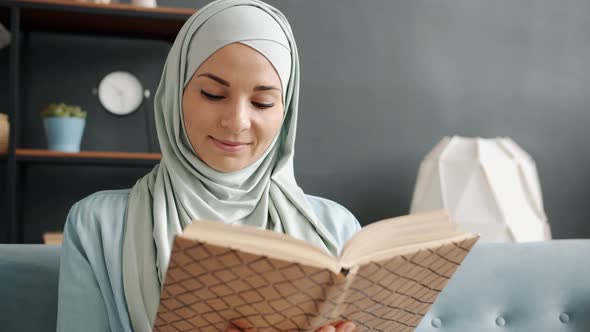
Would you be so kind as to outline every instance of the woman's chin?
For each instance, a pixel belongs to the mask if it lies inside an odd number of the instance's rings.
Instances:
[[[224,161],[219,161],[208,163],[206,162],[208,166],[212,168],[217,171],[224,173],[230,173],[239,171],[247,167],[251,164],[245,161],[237,160],[222,160]],[[231,159],[226,157],[225,159]],[[235,158],[230,158],[233,159]]]

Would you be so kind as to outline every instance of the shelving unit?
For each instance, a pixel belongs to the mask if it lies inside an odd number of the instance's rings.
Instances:
[[[93,165],[126,166],[135,167],[152,167],[160,161],[161,155],[157,153],[139,153],[117,152],[87,151],[82,151],[79,153],[67,153],[54,151],[35,149],[16,149],[16,163],[23,163],[64,164]]]
[[[153,8],[147,8],[123,4],[115,4],[105,5],[63,0],[48,1],[44,0],[10,0],[2,5],[18,12],[20,24],[20,32],[48,32],[72,34],[87,34],[103,36],[118,36],[128,38],[138,38],[159,39],[173,41],[176,35],[188,17],[194,13],[195,9],[161,7]],[[0,19],[7,17],[5,9],[0,13]]]
[[[9,72],[8,111],[11,127],[9,148],[8,153],[0,154],[0,162],[6,165],[5,181],[0,182],[6,185],[7,201],[7,219],[3,221],[9,224],[9,242],[18,243],[22,238],[18,211],[19,203],[19,180],[22,174],[21,168],[31,164],[53,164],[79,166],[152,167],[159,162],[161,155],[154,153],[139,153],[84,151],[74,154],[35,149],[23,149],[19,144],[20,131],[23,126],[19,121],[20,106],[27,90],[21,79],[22,66],[21,57],[23,53],[21,40],[33,32],[46,32],[73,35],[83,35],[107,37],[139,38],[172,42],[185,21],[194,13],[195,9],[162,7],[147,8],[124,4],[103,5],[65,0],[2,0],[0,4],[0,21],[11,33],[11,41],[9,53]]]

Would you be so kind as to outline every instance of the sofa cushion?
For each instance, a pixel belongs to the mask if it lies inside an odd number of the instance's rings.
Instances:
[[[590,331],[590,264],[588,260],[590,256],[590,240],[553,240],[555,241],[511,244],[498,244],[482,243],[475,246],[438,298],[419,326],[416,332],[496,332],[500,331],[529,332]]]
[[[478,244],[468,256],[416,330],[418,332],[492,332],[504,331],[519,332],[590,331],[590,265],[587,260],[590,255],[590,240],[561,240],[535,243],[507,244]],[[14,245],[0,244],[0,331],[55,331],[56,325],[59,264],[59,247],[39,245]]]
[[[0,330],[5,331],[56,331],[58,282],[60,247],[43,245],[22,245],[0,244]]]

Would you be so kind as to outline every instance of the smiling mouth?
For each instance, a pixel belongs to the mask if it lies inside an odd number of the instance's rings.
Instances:
[[[236,142],[232,141],[220,140],[215,138],[211,136],[209,136],[209,137],[217,147],[218,147],[222,150],[228,152],[235,152],[239,151],[243,149],[247,146],[251,144],[251,143]]]

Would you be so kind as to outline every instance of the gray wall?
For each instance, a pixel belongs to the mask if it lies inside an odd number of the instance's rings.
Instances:
[[[301,49],[303,93],[296,168],[303,188],[340,201],[350,208],[362,222],[407,213],[420,159],[442,136],[456,134],[487,137],[510,136],[532,155],[537,162],[544,194],[545,206],[555,237],[590,237],[589,211],[585,208],[590,194],[590,155],[586,143],[590,138],[587,128],[590,123],[590,19],[590,1],[437,0],[373,1],[334,0],[313,2],[276,1],[290,18]]]
[[[385,217],[407,213],[420,160],[443,136],[456,134],[487,137],[510,136],[536,159],[542,184],[546,210],[555,238],[590,237],[586,200],[589,196],[590,156],[585,143],[590,137],[586,129],[590,121],[590,19],[590,2],[579,0],[399,0],[331,0],[305,1],[284,0],[271,2],[284,12],[290,20],[299,46],[302,69],[301,106],[295,163],[297,179],[306,192],[330,198],[349,208],[363,224]],[[27,105],[32,130],[24,135],[23,142],[32,148],[44,145],[39,119],[35,116],[39,107],[57,96],[86,105],[95,119],[85,138],[85,148],[143,151],[149,147],[142,127],[123,131],[119,129],[134,121],[143,125],[141,112],[129,118],[110,118],[88,92],[106,72],[121,68],[133,71],[155,90],[168,45],[160,42],[36,35],[30,41],[34,66],[28,73],[30,94]],[[78,187],[67,195],[69,202],[89,191],[112,184],[99,180],[106,170],[68,170],[60,173],[65,182]],[[123,183],[131,185],[145,170],[113,170],[108,170]],[[49,224],[59,226],[68,207],[45,204],[44,213],[57,209]],[[201,7],[207,1],[159,0],[161,6]],[[30,170],[31,181],[48,181],[50,169],[39,168]],[[74,182],[67,172],[73,172],[77,179],[90,171],[98,177],[82,184]],[[39,219],[40,211],[26,212],[26,223],[33,226]],[[28,197],[44,200],[30,188]],[[146,105],[143,111],[151,113],[151,105]]]

